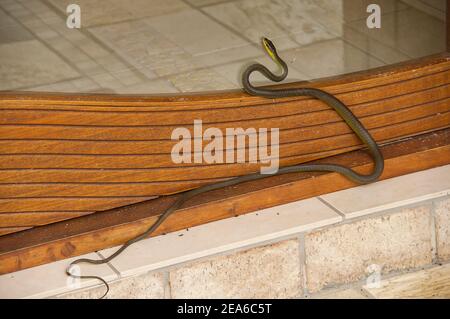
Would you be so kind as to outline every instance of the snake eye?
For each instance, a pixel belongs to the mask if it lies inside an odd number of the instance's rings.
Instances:
[[[272,53],[276,53],[276,49],[275,46],[272,41],[266,38],[263,38],[263,44],[267,51],[271,51]]]

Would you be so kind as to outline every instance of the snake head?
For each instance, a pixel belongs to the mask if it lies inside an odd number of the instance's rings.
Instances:
[[[271,58],[275,61],[277,61],[277,53],[276,48],[272,41],[264,37],[262,40],[262,43],[264,48]]]

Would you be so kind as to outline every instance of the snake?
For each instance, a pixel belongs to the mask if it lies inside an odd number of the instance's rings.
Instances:
[[[288,72],[288,65],[279,56],[276,48],[272,41],[264,37],[262,41],[262,45],[266,52],[282,71],[280,75],[273,74],[266,66],[259,63],[252,64],[246,68],[242,74],[242,82],[244,91],[251,95],[272,99],[303,96],[313,97],[323,102],[335,110],[337,114],[341,117],[365,145],[374,162],[374,168],[370,174],[364,175],[344,166],[335,164],[303,164],[284,167],[279,168],[276,173],[270,174],[254,173],[233,178],[213,184],[206,185],[198,188],[179,193],[175,200],[146,231],[126,242],[111,255],[103,259],[96,259],[82,258],[72,261],[66,269],[66,274],[74,278],[83,279],[96,279],[102,282],[106,288],[103,298],[108,294],[110,288],[106,280],[98,276],[78,275],[71,271],[74,265],[84,263],[97,265],[108,263],[115,258],[131,245],[150,236],[170,215],[178,209],[188,200],[200,194],[246,182],[253,181],[276,175],[305,172],[335,172],[341,174],[357,184],[367,184],[377,181],[383,172],[384,168],[384,158],[377,143],[364,126],[346,105],[333,95],[317,88],[297,88],[273,89],[266,87],[256,87],[251,84],[250,77],[254,72],[258,72],[273,82],[280,82],[287,78]]]

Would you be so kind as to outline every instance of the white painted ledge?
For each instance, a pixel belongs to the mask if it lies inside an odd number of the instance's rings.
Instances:
[[[92,253],[75,258],[72,258],[51,263],[0,276],[0,299],[7,299],[32,298],[43,298],[63,293],[72,290],[93,286],[98,284],[98,280],[94,279],[88,279],[81,281],[77,280],[73,280],[66,275],[65,270],[72,260],[80,258],[85,258],[100,259],[96,253]],[[82,275],[94,275],[102,277],[107,281],[112,281],[118,278],[117,274],[107,265],[100,265],[96,266],[92,265],[84,264],[82,270]]]
[[[353,218],[375,213],[432,199],[445,196],[450,194],[450,164],[436,168],[410,174],[382,181],[321,196],[321,198],[340,212],[347,218]]]
[[[111,263],[123,277],[177,264],[191,260],[220,253],[227,252],[263,242],[296,234],[335,223],[341,222],[342,217],[317,199],[313,198],[307,200],[299,201],[232,218],[206,224],[166,235],[148,239],[137,243],[129,248],[124,255],[120,255]],[[99,252],[106,257],[111,255],[118,247]]]

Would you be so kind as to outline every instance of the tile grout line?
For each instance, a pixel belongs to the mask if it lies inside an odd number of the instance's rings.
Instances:
[[[73,81],[82,80],[86,78],[83,74],[80,74],[80,76],[62,79],[55,82],[45,83],[41,83],[37,85],[31,85],[15,87],[14,90],[27,91],[28,91],[34,88],[43,86],[58,85],[58,84],[71,83],[71,85]],[[73,66],[71,65],[70,65],[71,67]]]
[[[411,208],[416,208],[424,205],[428,205],[432,202],[436,200],[444,199],[450,195],[450,190],[447,189],[441,192],[435,192],[438,193],[445,193],[438,196],[421,200],[416,201],[405,204],[398,205],[384,209],[378,209],[374,208],[372,212],[358,216],[352,217],[346,217],[340,222],[337,224],[347,224],[367,219],[368,218],[375,218],[397,213],[399,210]],[[319,196],[317,197],[322,201],[329,207],[334,210],[340,215],[342,215],[339,210],[335,210],[333,206],[328,204],[328,202]],[[335,225],[336,224],[326,225],[316,229],[326,229]]]
[[[162,272],[164,283],[163,282],[164,288],[164,299],[172,299],[172,291],[170,281],[170,276],[169,269],[168,271],[167,269]]]
[[[88,39],[92,40],[95,44],[104,49],[116,59],[129,68],[123,70],[128,70],[132,72],[139,77],[141,81],[154,80],[159,79],[158,75],[155,79],[150,79],[137,68],[128,61],[118,54],[117,52],[95,36],[89,29],[89,27],[82,27],[76,30],[78,32]],[[58,34],[77,48],[84,52],[89,58],[107,73],[116,78],[111,71],[106,69],[95,60],[97,59],[91,56],[81,48],[74,43],[69,39],[60,33],[56,31]],[[67,18],[54,4],[47,0],[42,0],[42,3],[45,5],[56,15],[63,21]],[[99,85],[102,89],[106,89],[102,85],[98,83],[88,75],[84,71],[80,70],[84,76],[89,78]],[[122,84],[121,87],[127,87],[127,85]],[[74,63],[77,68],[78,70],[78,66]],[[118,78],[117,81],[121,81]]]
[[[354,43],[349,40],[342,37],[338,38],[343,42],[350,46],[354,49],[358,50],[362,52],[368,57],[372,58],[381,63],[382,63],[382,66],[385,66],[390,64],[392,63],[388,63],[379,57],[370,52],[367,51],[361,48]],[[371,68],[370,65],[366,68],[368,69],[372,69],[372,66]],[[396,50],[398,54],[399,53],[401,52]],[[365,61],[369,63],[371,61]]]
[[[432,253],[432,264],[437,264],[439,260],[438,259],[439,254],[438,253],[438,246],[436,232],[436,206],[436,202],[434,199],[430,204],[430,228],[431,236],[430,241],[431,239]]]
[[[0,6],[7,16],[8,16],[30,33],[34,38],[26,41],[36,41],[40,43],[45,47],[51,52],[57,56],[75,71],[79,74],[75,77],[68,78],[60,81],[54,82],[41,83],[37,86],[50,85],[56,84],[59,82],[70,81],[86,77],[86,75],[68,59],[58,51],[41,38],[31,29],[18,18],[12,14],[4,7]],[[36,14],[26,7],[21,3],[17,3],[31,13],[35,17],[39,19],[43,24],[45,24]],[[22,90],[25,88],[18,87],[20,88],[15,88],[15,90]],[[15,41],[18,42],[26,42],[24,41]]]
[[[197,5],[197,6],[193,4],[194,7],[198,8],[198,9],[211,7],[222,4],[235,3],[236,3],[242,0],[228,0],[224,1],[220,1],[216,2],[208,3],[201,5]],[[186,1],[189,2],[189,0]]]
[[[402,0],[401,0],[402,2],[403,3],[413,9],[420,11],[425,14],[435,19],[446,22],[445,21],[445,17],[446,11],[442,11],[441,9],[434,6],[425,1],[420,1],[421,3],[424,7],[420,9],[418,5],[411,4]],[[430,10],[436,12],[434,13],[438,12],[444,15],[444,20],[436,16],[428,11],[427,10]],[[427,9],[425,10],[422,9],[425,8]]]
[[[78,31],[86,37],[92,40],[102,47],[104,48],[124,63],[129,66],[131,71],[136,72],[144,77],[145,77],[145,81],[151,81],[164,80],[169,82],[172,87],[181,93],[186,93],[174,85],[170,79],[170,77],[182,74],[188,74],[192,72],[205,70],[209,70],[213,71],[213,67],[221,66],[229,64],[229,62],[226,62],[215,65],[207,66],[202,66],[195,68],[192,70],[180,73],[173,73],[162,76],[155,73],[156,78],[150,79],[144,74],[140,72],[138,67],[134,66],[131,62],[124,58],[113,49],[106,44],[95,36],[89,29],[90,28],[102,27],[119,24],[121,23],[147,19],[148,17],[145,17],[137,19],[130,19],[118,22],[100,25],[97,25],[85,28],[84,32]],[[61,12],[53,4],[48,2],[48,0],[44,0],[47,5],[52,8],[55,13],[59,16],[63,16]],[[190,4],[186,3],[191,10],[199,11],[203,15],[203,11],[195,7]],[[109,74],[112,74],[108,70],[104,70]],[[90,77],[82,72],[84,76]],[[104,87],[99,84],[101,88],[105,88]],[[125,88],[128,86],[124,85],[122,86]],[[91,59],[96,60],[91,57]],[[100,64],[99,66],[103,68]]]
[[[185,0],[181,0],[186,4],[193,10],[197,11],[209,19],[213,21],[227,30],[248,44],[259,49],[260,47],[256,45],[256,44],[249,40],[244,36],[242,34],[231,28],[227,25],[221,21],[212,16],[208,13],[201,9],[203,8],[201,7],[198,8],[191,4]]]
[[[332,204],[328,202],[320,196],[317,196],[316,198],[325,205],[331,209],[335,212],[342,217],[342,221],[341,222],[347,219],[345,214],[342,212],[337,208],[332,205]]]
[[[305,234],[303,231],[302,233],[298,234],[297,240],[298,238],[299,252],[299,261],[301,269],[301,278],[300,278],[302,286],[302,293],[301,298],[306,298],[306,296],[310,295],[308,294],[307,283],[306,262],[306,255],[305,238]]]
[[[313,231],[323,231],[331,229],[335,227],[356,223],[365,220],[379,218],[402,213],[403,209],[413,208],[411,209],[422,207],[420,206],[428,205],[434,199],[429,199],[424,201],[413,203],[403,206],[396,207],[385,210],[378,211],[365,215],[343,219],[342,221],[319,227],[309,230],[305,231],[305,233],[309,233]],[[438,197],[440,198],[445,198],[447,195],[443,196]]]
[[[370,39],[378,41],[380,43],[388,48],[393,50],[404,55],[410,59],[415,59],[412,55],[403,50],[399,49],[398,40],[399,37],[397,33],[395,33],[395,44],[396,45],[392,46],[379,40],[378,39],[360,32],[358,29],[350,24],[347,24],[348,27],[357,32],[365,36]],[[409,7],[403,9],[390,12],[389,12],[383,15],[387,15],[389,14],[391,15],[395,13],[394,19],[395,19],[397,25],[398,16],[397,13],[406,12],[404,11],[413,10],[419,10],[407,4],[405,4]],[[433,18],[433,19],[440,20],[435,17],[427,13],[422,11],[425,14]],[[352,21],[352,23],[364,21],[364,19],[360,19]],[[396,28],[394,32],[399,32]]]
[[[194,10],[198,11],[202,14],[221,26],[225,28],[228,31],[239,37],[253,47],[258,49],[262,49],[259,44],[254,42],[246,36],[240,33],[225,23],[216,18],[204,10],[202,9],[205,8],[211,7],[222,4],[220,3],[216,3],[200,7],[196,7],[185,0],[182,0]],[[320,23],[316,23],[323,29],[323,31],[332,36],[332,38],[323,39],[309,43],[304,45],[300,43],[290,36],[298,34],[296,33],[291,33],[287,30],[281,26],[278,26],[283,30],[283,34],[290,40],[298,46],[288,49],[284,50],[280,50],[280,52],[296,49],[302,49],[316,44],[333,40],[340,39],[338,35],[331,33],[325,26]],[[301,73],[309,79],[313,78],[310,75],[302,73],[303,71],[293,67],[297,71]],[[239,2],[237,1],[230,1],[229,3]]]
[[[102,86],[96,82],[73,62],[63,54],[56,49],[44,39],[43,39],[30,28],[23,22],[18,18],[17,18],[4,8],[3,9],[7,15],[13,19],[30,33],[34,38],[28,41],[37,41],[46,47],[50,51],[56,55],[69,66],[78,73],[78,76],[61,80],[60,81],[45,83],[41,83],[37,85],[38,86],[50,85],[54,85],[59,83],[63,83],[67,81],[73,81],[79,79],[90,79],[96,83],[100,88],[104,89],[106,88]],[[62,35],[56,31],[47,24],[37,15],[30,9],[21,3],[17,3],[21,6],[26,10],[34,17],[39,20],[42,24],[48,27],[53,31],[54,31],[61,37],[68,41],[77,48],[80,49],[72,43],[72,41],[68,40]],[[16,88],[16,90],[24,90],[34,88],[36,85],[33,86],[21,87]],[[105,71],[104,73],[110,73],[96,62],[93,58],[89,56],[89,58]],[[42,4],[46,5],[45,3]]]
[[[119,279],[123,278],[120,272],[111,262],[107,262],[106,265],[110,267],[112,271],[116,274],[118,278],[116,280]],[[101,253],[100,251],[96,251],[95,253],[103,260],[106,259]],[[115,280],[111,280],[111,281],[115,281]]]

